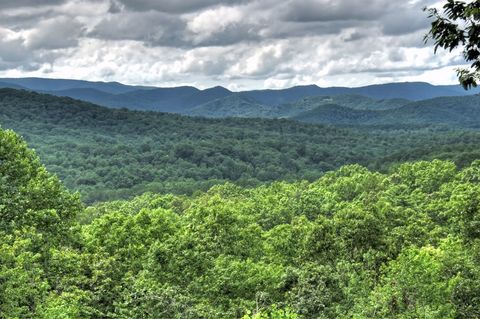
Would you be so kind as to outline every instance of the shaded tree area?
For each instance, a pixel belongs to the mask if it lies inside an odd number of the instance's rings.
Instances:
[[[303,179],[313,181],[327,172],[348,164],[359,163],[371,169],[386,171],[394,164],[412,160],[437,158],[453,160],[460,166],[466,166],[479,156],[480,133],[473,131],[454,131],[443,127],[408,126],[404,125],[379,128],[339,128],[328,126],[304,124],[286,120],[246,119],[213,119],[191,118],[171,114],[109,109],[69,99],[15,90],[0,90],[0,122],[3,127],[13,129],[22,135],[39,154],[48,169],[58,175],[69,189],[80,191],[85,202],[90,203],[131,197],[148,191],[162,193],[192,194],[229,181],[241,186],[250,187],[278,180],[293,181]]]

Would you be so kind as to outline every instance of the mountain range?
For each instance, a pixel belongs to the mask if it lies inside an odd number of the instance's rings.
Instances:
[[[387,99],[376,99],[356,94],[328,95],[304,97],[292,102],[287,102],[277,105],[269,105],[261,103],[252,96],[252,92],[237,92],[233,93],[221,87],[217,87],[205,90],[199,90],[189,87],[169,88],[158,89],[144,88],[118,94],[102,92],[103,95],[115,96],[124,103],[126,109],[136,99],[147,101],[153,105],[158,99],[163,102],[162,112],[171,113],[178,113],[191,116],[209,118],[229,118],[234,117],[245,118],[289,119],[307,123],[350,126],[362,126],[393,127],[440,125],[455,128],[465,128],[476,129],[480,128],[480,95],[450,96],[439,97],[416,101],[398,97]],[[120,84],[107,85],[103,82],[100,86],[106,89],[125,91],[129,89]],[[84,92],[83,99],[86,100],[87,92],[101,91],[89,88],[67,89],[68,92]],[[19,83],[11,83],[12,88],[18,90]],[[439,90],[443,87],[428,86],[432,89]],[[95,82],[78,82],[83,85],[91,84]],[[178,104],[179,99],[184,100],[184,104]],[[68,80],[64,87],[72,84]],[[56,95],[65,91],[55,91]],[[49,85],[45,85],[37,88],[45,88]],[[0,80],[0,84],[8,82]],[[75,96],[79,101],[83,98]],[[458,90],[459,94],[465,92]],[[378,87],[388,87],[388,85]]]
[[[452,127],[475,128],[480,128],[480,95],[444,97],[417,101],[408,101],[399,99],[385,100],[372,100],[359,96],[340,96],[328,98],[307,98],[293,103],[281,105],[278,109],[277,115],[307,123],[339,125],[375,125],[379,126],[418,125],[447,125]]]
[[[466,91],[459,85],[437,86],[421,82],[413,82],[382,84],[355,88],[341,87],[334,87],[324,88],[314,85],[300,86],[279,90],[258,90],[238,92],[234,92],[219,86],[202,90],[189,86],[166,88],[161,88],[150,86],[134,86],[113,82],[95,82],[75,80],[33,78],[0,78],[0,88],[22,89],[59,96],[69,97],[109,107],[156,111],[208,117],[226,117],[230,116],[245,117],[290,117],[303,118],[298,111],[312,111],[316,105],[335,104],[341,106],[356,109],[381,110],[395,108],[405,105],[411,102],[442,97],[456,97],[467,96],[479,93],[479,89]],[[323,103],[330,99],[335,99],[335,102]],[[319,99],[325,101],[318,104]],[[308,103],[313,105],[304,105]]]

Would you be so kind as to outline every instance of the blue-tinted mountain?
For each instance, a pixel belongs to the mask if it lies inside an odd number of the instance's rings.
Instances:
[[[36,91],[40,93],[44,93],[61,97],[71,97],[71,98],[99,104],[106,106],[113,107],[119,107],[116,102],[122,103],[126,103],[130,105],[134,103],[134,99],[128,99],[122,94],[113,94],[102,91],[97,89],[89,88],[75,88],[71,89],[52,91]],[[124,99],[119,98],[123,95]]]
[[[191,95],[187,98],[183,100],[183,104],[184,104],[186,108],[193,108],[215,100],[223,98],[229,96],[234,93],[226,88],[219,86],[214,87],[199,91]]]
[[[293,102],[305,97],[322,96],[349,95],[360,95],[374,99],[405,99],[414,101],[428,99],[445,96],[464,96],[479,93],[480,89],[465,91],[460,85],[444,86],[435,86],[427,83],[419,82],[407,82],[403,83],[397,83],[374,85],[356,88],[340,87],[335,87],[323,88],[315,85],[305,86],[299,86],[287,89],[279,90],[260,90],[244,92],[247,95],[255,99],[261,103],[269,105],[278,105]]]
[[[392,83],[388,84],[374,85],[352,89],[353,93],[362,95],[376,99],[389,99],[402,98],[415,101],[428,99],[445,96],[460,96],[471,95],[480,92],[478,89],[470,91],[464,90],[460,85],[444,86],[435,86],[427,83],[419,82],[410,82],[405,83]]]
[[[6,88],[17,89],[21,89],[26,90],[26,88],[16,84],[5,82],[0,82],[0,88]]]
[[[93,103],[109,107],[118,108],[122,107],[131,109],[142,110],[152,110],[156,111],[182,114],[199,105],[204,104],[210,101],[229,96],[232,92],[222,87],[216,87],[203,90],[199,90],[193,87],[184,86],[186,87],[162,88],[142,89],[120,94],[114,94],[99,90],[90,88],[78,88],[65,90],[49,91],[36,91],[40,93],[45,93],[57,96],[68,97]]]
[[[60,91],[74,89],[94,89],[108,93],[117,94],[125,93],[141,89],[148,89],[152,87],[140,86],[134,86],[126,85],[116,82],[95,82],[79,80],[65,79],[57,79],[37,78],[32,77],[28,78],[4,78],[0,79],[0,82],[14,84],[33,91]]]
[[[475,96],[455,97],[445,97],[413,102],[399,108],[387,110],[360,110],[334,104],[321,105],[291,117],[293,119],[303,122],[322,124],[353,125],[395,126],[397,127],[413,125],[441,125],[456,128],[480,128],[480,96],[474,95]]]
[[[161,112],[178,113],[182,113],[189,108],[183,101],[188,99],[201,91],[193,87],[176,87],[174,88],[166,88],[142,89],[120,94],[113,94],[94,89],[83,88],[55,91],[38,91],[41,93],[46,93],[58,96],[68,97],[93,103],[104,106],[116,108],[126,108],[138,110],[152,110]]]
[[[258,101],[263,104],[273,106],[296,101],[302,98],[323,95],[330,95],[326,90],[319,87],[315,85],[311,85],[307,86],[298,86],[290,88],[279,90],[258,90],[248,91],[242,92],[246,95]],[[344,94],[348,93],[346,89]]]
[[[5,78],[0,80],[4,87],[23,88],[37,92],[69,97],[105,106],[118,108],[123,107],[131,109],[149,110],[174,113],[187,114],[194,108],[216,100],[226,98],[234,93],[223,87],[216,87],[204,90],[186,86],[182,87],[162,88],[124,85],[116,82],[94,82],[75,80],[30,78]],[[437,86],[420,82],[413,82],[409,83],[397,83],[374,85],[356,88],[340,87],[321,88],[315,85],[299,86],[281,90],[259,90],[239,92],[245,97],[252,99],[254,103],[263,106],[275,107],[312,97],[356,96],[354,101],[348,105],[335,102],[331,103],[356,108],[355,104],[362,105],[365,98],[376,100],[388,100],[389,105],[374,104],[377,109],[389,108],[408,100],[416,101],[445,96],[463,96],[470,95],[480,92],[480,89],[465,91],[460,85],[444,86]],[[374,109],[373,105],[366,109]],[[229,106],[225,104],[222,109]]]

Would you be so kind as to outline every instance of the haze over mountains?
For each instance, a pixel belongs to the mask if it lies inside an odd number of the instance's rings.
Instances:
[[[162,88],[143,86],[132,86],[114,82],[95,82],[75,80],[32,78],[2,78],[0,82],[0,88],[8,88],[23,89],[60,96],[65,96],[109,107],[156,111],[210,117],[225,117],[229,116],[248,117],[298,117],[301,113],[289,111],[284,114],[286,104],[294,102],[298,104],[301,99],[322,96],[333,97],[346,95],[350,97],[340,98],[342,102],[332,104],[357,109],[387,109],[405,105],[410,101],[417,101],[446,96],[456,97],[477,94],[480,90],[465,91],[460,85],[435,86],[427,83],[417,82],[382,84],[356,88],[338,87],[322,88],[315,85],[299,86],[281,90],[259,90],[239,92],[233,92],[223,87],[215,87],[203,90],[188,86],[168,88]],[[310,105],[302,111],[310,111],[315,108]],[[346,106],[344,100],[351,100]],[[312,104],[317,107],[323,103]]]
[[[475,94],[478,90],[465,91],[459,86],[436,86],[425,83],[401,83],[378,85],[356,88],[321,88],[317,86],[295,87],[283,90],[265,90],[238,92],[232,92],[222,87],[217,87],[201,90],[191,87],[157,88],[152,87],[130,86],[114,82],[94,82],[74,80],[62,80],[34,78],[10,79],[0,79],[0,88],[33,91],[56,96],[67,97],[113,108],[114,105],[133,110],[155,111],[207,118],[227,118],[232,117],[247,118],[290,119],[302,122],[320,124],[359,126],[445,125],[451,127],[480,128],[480,95]],[[427,99],[418,99],[421,97],[430,97]],[[103,103],[95,102],[99,98]]]

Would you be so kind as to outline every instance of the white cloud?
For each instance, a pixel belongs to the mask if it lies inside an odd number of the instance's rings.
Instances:
[[[206,10],[194,16],[188,23],[188,29],[194,33],[200,35],[209,36],[215,33],[221,32],[225,30],[229,25],[240,22],[243,17],[242,13],[240,9],[235,7],[218,7],[218,8]]]
[[[229,69],[228,72],[232,77],[247,76],[262,76],[268,75],[278,70],[283,62],[289,62],[287,55],[287,51],[289,49],[285,42],[278,42],[273,44],[268,44],[252,50],[247,50],[249,51],[246,56],[242,56],[240,60]]]
[[[166,86],[191,85],[202,87],[221,85],[236,89],[259,88],[277,88],[300,84],[339,85],[354,86],[392,81],[428,80],[437,83],[455,83],[455,74],[452,65],[463,64],[459,52],[434,54],[430,45],[424,45],[423,38],[428,26],[427,18],[421,7],[438,2],[429,0],[398,1],[380,0],[365,2],[350,0],[288,0],[284,1],[266,0],[139,1],[121,0],[54,0],[36,1],[22,0],[23,7],[0,5],[0,76],[41,76],[116,81],[128,83]]]

